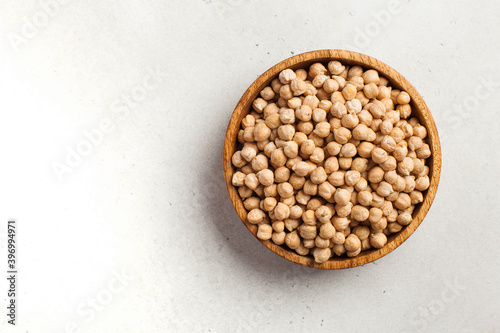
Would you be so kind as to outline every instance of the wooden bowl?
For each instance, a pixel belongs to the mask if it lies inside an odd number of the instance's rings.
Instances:
[[[247,89],[236,106],[230,119],[225,138],[223,153],[223,164],[225,180],[228,192],[233,205],[239,216],[251,233],[264,245],[275,253],[295,263],[310,267],[325,269],[341,269],[359,266],[377,260],[392,251],[400,245],[413,233],[423,220],[431,205],[435,196],[439,181],[441,165],[441,152],[438,134],[433,118],[427,106],[418,92],[402,75],[384,63],[367,55],[345,50],[318,50],[297,55],[282,61],[265,72]],[[360,65],[366,69],[373,68],[390,81],[391,86],[406,91],[411,96],[412,115],[417,117],[426,128],[428,132],[427,140],[432,153],[426,162],[430,169],[430,187],[424,193],[424,201],[415,207],[412,223],[405,227],[398,233],[388,236],[388,242],[383,248],[364,251],[355,258],[333,256],[327,263],[317,264],[312,257],[299,255],[284,246],[279,246],[270,241],[262,241],[256,237],[257,226],[249,223],[246,218],[247,212],[236,188],[232,185],[233,167],[231,163],[231,158],[237,147],[237,135],[242,119],[248,114],[254,99],[259,95],[260,91],[276,78],[281,71],[287,68],[296,69],[305,68],[316,62],[325,63],[335,59],[347,65]]]

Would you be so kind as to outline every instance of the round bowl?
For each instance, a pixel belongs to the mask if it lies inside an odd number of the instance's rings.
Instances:
[[[223,166],[225,180],[230,199],[237,213],[250,232],[266,247],[280,256],[295,263],[306,266],[323,269],[339,269],[355,267],[377,260],[392,251],[404,242],[418,227],[427,213],[434,199],[439,182],[441,165],[441,149],[437,130],[432,116],[426,104],[418,92],[402,75],[386,64],[369,56],[355,52],[343,50],[318,50],[299,54],[282,61],[269,69],[250,85],[234,109],[227,128],[223,151]],[[253,101],[264,87],[277,77],[282,70],[289,68],[294,70],[307,67],[316,62],[326,63],[335,59],[347,65],[359,65],[367,69],[372,68],[388,79],[393,87],[406,91],[411,96],[412,115],[417,117],[422,125],[426,127],[428,134],[427,140],[432,154],[425,163],[429,166],[430,187],[424,192],[424,201],[417,205],[413,213],[413,221],[398,233],[389,235],[387,243],[383,248],[363,251],[357,257],[333,257],[325,263],[317,264],[312,257],[299,255],[283,246],[278,246],[269,240],[263,241],[256,237],[257,226],[249,223],[246,218],[247,212],[236,188],[231,182],[234,171],[231,162],[231,158],[237,147],[237,135],[242,120],[249,112]]]

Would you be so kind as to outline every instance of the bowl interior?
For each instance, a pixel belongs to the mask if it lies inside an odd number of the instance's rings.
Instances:
[[[277,254],[293,262],[306,266],[325,269],[338,269],[359,266],[380,258],[393,250],[405,241],[415,230],[420,224],[430,207],[435,195],[440,176],[441,158],[440,145],[437,130],[431,114],[421,96],[407,80],[392,68],[373,58],[356,52],[340,50],[318,50],[297,55],[281,62],[271,68],[254,81],[244,94],[238,103],[231,117],[226,134],[223,154],[224,172],[226,184],[230,198],[238,214],[249,230],[256,236],[257,226],[250,224],[246,219],[246,211],[236,189],[231,182],[234,170],[230,160],[237,148],[237,135],[242,119],[249,113],[253,101],[259,94],[262,89],[271,83],[283,69],[290,68],[294,70],[308,67],[317,61],[326,65],[329,61],[337,60],[346,65],[358,65],[366,69],[372,68],[378,71],[380,75],[388,79],[392,87],[408,92],[411,98],[412,115],[418,118],[421,124],[426,127],[428,134],[427,140],[432,152],[426,163],[429,167],[430,188],[423,192],[424,202],[416,206],[413,215],[413,221],[398,233],[389,235],[387,244],[381,249],[374,249],[363,251],[358,256],[353,258],[333,256],[327,263],[317,264],[312,257],[301,256],[283,246],[279,246],[270,241],[263,241],[257,238],[263,244]]]

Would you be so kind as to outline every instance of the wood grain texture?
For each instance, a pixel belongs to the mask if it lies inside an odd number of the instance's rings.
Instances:
[[[272,251],[284,258],[301,265],[323,269],[339,269],[355,267],[377,260],[392,251],[404,242],[418,227],[427,213],[435,197],[440,177],[441,163],[441,149],[437,130],[432,116],[425,102],[413,86],[399,73],[384,63],[367,55],[345,50],[318,50],[297,55],[282,61],[268,70],[253,82],[241,98],[231,116],[226,133],[223,151],[223,164],[225,180],[230,199],[238,215],[252,234],[264,245]],[[430,188],[424,192],[424,201],[414,209],[412,223],[402,229],[399,233],[388,236],[388,242],[383,248],[364,251],[355,258],[339,257],[333,257],[327,263],[317,264],[312,257],[301,256],[283,246],[279,246],[270,241],[262,241],[256,237],[257,226],[250,224],[246,218],[247,213],[237,190],[231,183],[234,170],[230,160],[237,147],[237,134],[242,120],[249,112],[253,101],[264,87],[268,85],[283,70],[287,68],[295,69],[307,67],[316,62],[321,62],[325,64],[332,60],[336,60],[349,65],[359,65],[367,69],[372,68],[388,79],[393,87],[407,91],[411,98],[412,116],[416,116],[427,129],[428,133],[427,141],[431,149],[432,154],[426,163],[430,169]]]

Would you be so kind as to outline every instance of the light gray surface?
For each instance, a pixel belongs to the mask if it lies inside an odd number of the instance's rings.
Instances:
[[[400,1],[396,11],[383,1],[231,1],[227,0],[169,1],[58,1],[48,18],[38,1],[7,1],[0,4],[0,96],[2,115],[0,130],[2,160],[0,221],[17,217],[20,262],[18,326],[7,325],[2,311],[1,332],[70,332],[71,324],[82,332],[369,332],[498,332],[500,328],[499,246],[499,134],[500,72],[498,65],[499,4],[495,1]],[[258,243],[239,220],[230,203],[222,177],[221,151],[227,122],[238,99],[257,76],[276,63],[294,54],[323,48],[343,48],[363,52],[386,62],[405,76],[423,96],[435,118],[442,140],[443,168],[438,194],[425,220],[412,237],[392,254],[363,267],[340,271],[318,271],[287,262]],[[58,179],[53,163],[65,164],[69,149],[79,148],[91,151]],[[103,120],[114,127],[91,147],[84,147],[85,133],[98,129]],[[1,258],[5,258],[5,222],[0,222]],[[124,112],[122,99],[135,92],[131,112]],[[7,285],[3,277],[0,281],[0,304],[4,309]],[[161,73],[157,81],[148,80],[151,71]],[[0,260],[1,272],[5,271],[5,259]],[[124,271],[128,278],[116,279]]]

